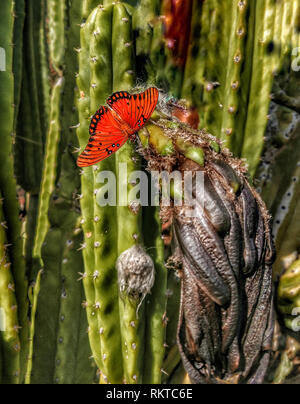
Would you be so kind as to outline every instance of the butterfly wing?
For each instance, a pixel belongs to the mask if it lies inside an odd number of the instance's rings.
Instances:
[[[133,131],[133,133],[139,131],[147,122],[150,118],[154,111],[158,102],[159,94],[158,90],[153,87],[148,89],[144,92],[140,94],[131,94],[123,91],[114,93],[111,97],[108,98],[107,103],[118,115],[121,119],[127,123]]]
[[[106,107],[101,107],[92,118],[89,131],[90,133],[90,137],[89,142],[84,151],[79,157],[76,164],[80,167],[85,167],[93,165],[105,159],[115,152],[119,150],[121,146],[125,144],[128,139],[128,135],[122,129],[122,121]]]

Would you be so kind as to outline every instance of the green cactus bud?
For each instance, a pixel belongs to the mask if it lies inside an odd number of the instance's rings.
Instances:
[[[293,331],[299,330],[300,324],[299,318],[300,308],[300,261],[296,260],[285,272],[280,279],[278,290],[278,306],[281,313],[284,317],[285,325]]]

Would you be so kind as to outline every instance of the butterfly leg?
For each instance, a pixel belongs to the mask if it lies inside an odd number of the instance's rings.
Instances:
[[[131,143],[135,143],[135,142],[137,138],[138,137],[136,133],[135,133],[131,135],[129,139],[130,139]]]
[[[143,147],[142,143],[139,137],[138,133],[134,133],[134,134],[130,136],[130,140],[133,144],[136,143],[138,147],[138,149],[142,149]]]

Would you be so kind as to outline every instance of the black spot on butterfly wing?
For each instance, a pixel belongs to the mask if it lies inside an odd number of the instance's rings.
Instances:
[[[89,130],[90,134],[92,134],[96,132],[96,129],[98,124],[101,120],[104,114],[107,112],[108,108],[102,106],[95,114],[92,118]]]
[[[117,92],[112,95],[112,96],[107,99],[107,103],[110,107],[111,106],[116,102],[121,99],[127,99],[129,100],[131,96],[129,93],[121,91],[122,92]],[[127,105],[130,105],[130,103],[127,103]]]

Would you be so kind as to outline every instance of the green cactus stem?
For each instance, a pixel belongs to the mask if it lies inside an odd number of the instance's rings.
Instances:
[[[259,181],[259,186],[262,196],[273,215],[275,215],[287,189],[291,185],[299,159],[299,154],[292,151],[299,150],[300,144],[298,133],[300,126],[300,117],[296,112],[273,103],[270,112],[270,120],[266,134],[267,142],[267,147],[262,159],[262,163],[259,171],[257,177]]]
[[[24,26],[23,41],[23,65],[21,95],[21,101],[18,112],[14,152],[15,156],[15,170],[17,178],[17,182],[27,191],[38,195],[40,185],[43,160],[44,137],[44,133],[47,129],[46,122],[43,121],[44,111],[44,99],[43,92],[39,90],[42,85],[42,80],[41,76],[43,69],[41,68],[40,47],[40,33],[42,0],[39,0],[39,5],[32,6],[34,1],[30,0],[24,4],[26,14]],[[26,161],[32,161],[28,165]]]
[[[300,250],[300,245],[299,241],[300,229],[297,218],[299,217],[300,208],[299,197],[300,196],[299,175],[300,168],[299,166],[293,175],[291,185],[287,190],[279,206],[274,218],[274,229],[275,241],[278,248],[277,254],[278,254],[277,260],[274,266],[274,275],[280,275],[283,269],[286,269],[286,266],[289,262],[289,257],[291,257]]]
[[[1,170],[0,175],[0,187],[3,199],[3,209],[7,224],[8,255],[10,259],[16,292],[18,310],[19,324],[22,328],[20,332],[20,337],[22,350],[21,355],[21,363],[23,366],[27,354],[28,338],[28,326],[27,313],[28,309],[27,298],[27,282],[25,276],[25,263],[22,251],[21,227],[18,215],[19,213],[16,197],[16,182],[14,178],[14,166],[12,154],[12,136],[14,125],[14,82],[12,70],[13,64],[12,55],[14,11],[14,1],[8,1],[3,7],[0,17],[0,47],[4,49],[5,55],[5,71],[0,71],[0,98],[1,110],[5,116],[2,127],[1,134],[2,147],[0,153],[1,161],[6,170]]]
[[[58,74],[62,70],[64,61],[65,51],[65,32],[66,4],[65,0],[48,0],[47,3],[48,10],[49,28],[49,44],[50,62]]]
[[[279,366],[276,370],[273,383],[276,384],[283,384],[286,380],[289,385],[289,377],[295,367],[294,362],[300,350],[300,345],[298,341],[292,337],[288,336],[286,341],[286,345],[285,349],[281,355]]]
[[[205,7],[207,3],[201,4],[200,5],[196,2],[193,2],[190,43],[189,43],[187,60],[184,73],[184,77],[181,92],[181,97],[187,101],[189,108],[192,104],[195,108],[199,105],[200,101],[199,95],[202,88],[202,80],[199,62],[200,60],[200,51],[205,53],[204,43],[200,45],[201,31],[201,27],[203,27],[203,24],[201,24],[201,17],[203,6]]]
[[[225,145],[231,150],[233,150],[233,145],[239,142],[237,138],[241,135],[235,132],[235,116],[237,112],[241,107],[240,102],[240,92],[238,91],[241,84],[241,73],[243,62],[245,58],[245,51],[247,23],[247,16],[249,9],[249,2],[236,0],[232,6],[231,18],[232,24],[231,31],[231,35],[228,43],[229,47],[227,55],[227,62],[226,75],[223,92],[223,112],[221,130],[221,138],[225,141]]]
[[[57,333],[59,310],[62,290],[61,290],[60,265],[62,258],[61,246],[64,242],[61,229],[57,228],[49,232],[44,242],[43,258],[47,266],[44,273],[41,288],[38,299],[38,308],[36,314],[34,344],[34,352],[32,360],[31,384],[37,384],[41,383],[46,384],[54,384],[53,376],[55,369],[54,359],[57,346]],[[47,315],[51,311],[51,316]]]
[[[43,146],[45,148],[47,134],[47,130],[49,126],[49,117],[51,106],[51,96],[49,62],[49,51],[47,39],[47,28],[48,30],[47,21],[47,9],[46,0],[42,0],[41,9],[40,33],[39,38],[39,51],[40,63],[39,68],[40,72],[39,77],[39,81],[38,85],[42,88],[42,94],[43,96],[40,100],[40,110],[41,122],[43,130],[42,136]]]
[[[43,145],[41,137],[37,134],[37,130],[33,128],[34,111],[31,110],[30,88],[27,74],[24,70],[22,81],[22,101],[19,110],[16,132],[16,141],[14,146],[15,164],[15,170],[18,184],[25,190],[35,195],[38,195],[41,178],[42,165]],[[31,164],[26,164],[26,161],[31,161]]]
[[[93,383],[96,369],[93,367],[88,340],[87,325],[82,285],[80,281],[83,275],[83,266],[81,258],[80,246],[82,242],[81,232],[77,225],[79,215],[76,197],[80,179],[78,175],[74,176],[75,168],[75,161],[70,150],[67,150],[63,157],[61,174],[58,185],[52,197],[49,209],[49,218],[51,225],[44,242],[42,250],[42,257],[44,268],[41,282],[36,314],[33,362],[32,360],[31,383],[62,384],[78,384],[82,383],[89,384]],[[46,315],[45,310],[49,310],[50,314]],[[45,344],[45,335],[47,335],[47,344]],[[74,232],[70,231],[74,227]]]
[[[82,4],[82,22],[85,23],[91,12],[93,10],[99,5],[103,4],[103,0],[84,0]]]
[[[77,227],[69,239],[65,240],[64,252],[62,257],[61,272],[61,276],[63,280],[61,294],[61,299],[59,318],[59,323],[57,333],[57,348],[55,356],[55,369],[53,382],[56,384],[91,384],[95,378],[96,372],[96,367],[94,362],[91,357],[91,352],[87,336],[87,331],[88,327],[84,305],[82,303],[84,300],[84,295],[82,283],[78,281],[79,273],[82,271],[83,265],[80,247],[82,243],[82,230]]]
[[[150,52],[153,35],[153,28],[156,21],[155,20],[159,14],[160,10],[160,0],[146,0],[142,2],[137,6],[133,15],[133,27],[135,32],[136,42],[136,53],[138,68],[144,69],[145,67],[143,65],[145,61],[145,57],[147,58]],[[139,63],[139,58],[141,59]]]
[[[184,71],[187,57],[190,38],[191,25],[193,6],[193,0],[180,0],[173,3],[167,0],[162,2],[162,8],[161,12],[163,20],[164,38],[165,43],[166,63],[164,69],[164,73],[166,80],[169,84],[168,89],[169,94],[177,98],[180,98],[184,75]],[[184,29],[180,28],[184,25]]]
[[[147,71],[147,78],[149,83],[155,83],[158,87],[166,89],[168,88],[168,84],[166,80],[165,75],[164,69],[166,61],[165,44],[163,38],[163,22],[159,19],[157,19],[154,24],[150,51],[149,56],[151,64],[148,63],[146,67]]]
[[[94,228],[94,199],[93,195],[94,177],[93,170],[90,166],[82,170],[81,177],[81,194],[80,201],[82,217],[81,223],[84,234],[83,251],[84,266],[86,275],[83,280],[86,298],[86,307],[89,326],[89,335],[90,343],[94,359],[100,369],[102,362],[101,355],[98,319],[95,311],[96,295],[93,279],[95,271],[94,245],[95,241]],[[81,150],[85,147],[88,140],[89,132],[89,124],[91,115],[90,110],[90,39],[93,33],[95,20],[98,10],[95,8],[85,23],[81,26],[80,41],[80,48],[78,49],[79,69],[77,77],[77,81],[79,96],[77,100],[78,115],[80,124],[77,130],[77,135]],[[84,13],[88,4],[85,1],[81,7]]]
[[[22,71],[23,71],[23,32],[25,16],[25,0],[20,0],[15,3],[15,7],[14,14],[15,12],[14,35],[14,43],[13,62],[14,84],[14,95],[15,117],[15,121],[14,128],[16,128],[16,125],[19,107],[21,95]]]
[[[41,255],[41,250],[49,225],[47,214],[51,193],[53,192],[56,178],[56,166],[58,146],[60,139],[61,130],[60,115],[61,96],[64,85],[64,78],[59,78],[54,86],[51,99],[50,125],[47,139],[45,159],[43,170],[43,176],[42,180],[37,223],[33,253],[33,256],[37,263],[42,266]]]
[[[136,184],[135,179],[130,177],[132,173],[140,168],[140,162],[138,156],[135,154],[133,145],[128,142],[116,155],[116,171],[119,184],[123,183],[127,184],[127,188],[125,192],[128,196],[127,206],[117,206],[118,242],[117,252],[119,259],[122,253],[129,251],[132,247],[143,243],[141,231],[141,216],[142,210],[140,205],[135,201],[136,195],[131,196],[131,192],[134,188]],[[124,380],[128,383],[142,383],[143,365],[143,354],[144,348],[143,343],[145,330],[144,313],[144,307],[140,305],[140,299],[132,299],[126,295],[126,290],[125,293],[120,292],[119,304],[121,327],[123,359],[124,375]],[[132,30],[132,20],[126,9],[125,5],[117,3],[114,7],[112,40],[113,50],[112,56],[113,64],[113,90],[129,90],[134,86],[135,76],[135,65]],[[122,172],[125,165],[127,170],[127,179]],[[118,196],[119,200],[124,191],[119,190]],[[122,63],[118,60],[121,56]],[[119,40],[121,33],[122,41]]]
[[[26,265],[26,271],[29,282],[35,279],[35,268],[32,251],[33,251],[35,235],[36,229],[37,215],[39,203],[39,195],[33,195],[27,194],[26,202],[26,206],[27,212],[26,221],[24,224],[25,233],[24,238],[24,249]]]
[[[115,155],[97,165],[94,171],[94,218],[94,243],[93,247],[95,256],[94,278],[95,292],[95,308],[98,318],[98,332],[101,351],[102,366],[100,368],[102,375],[101,380],[106,383],[121,383],[123,379],[123,370],[119,360],[122,356],[118,301],[117,278],[115,267],[117,256],[116,244],[117,234],[116,209],[112,206],[100,207],[99,198],[101,194],[101,185],[99,188],[98,172],[104,170],[115,171]],[[114,6],[100,7],[96,11],[93,30],[89,39],[90,43],[90,56],[89,54],[91,77],[90,100],[90,110],[92,115],[112,92],[113,80],[113,64],[111,42],[112,44]]]
[[[275,2],[268,0],[262,2],[250,1],[219,2],[212,0],[199,3],[194,2],[190,46],[181,95],[187,100],[189,106],[197,107],[200,117],[201,127],[225,141],[225,145],[237,156],[241,156],[247,159],[251,175],[255,174],[264,146],[264,136],[269,117],[268,113],[271,98],[277,98],[294,106],[294,98],[288,96],[282,91],[273,92],[274,77],[280,74],[283,64],[290,70],[291,49],[297,47],[299,42],[299,35],[296,22],[300,7],[294,2]],[[216,59],[216,49],[219,55]]]
[[[274,42],[274,33],[276,13],[281,10],[276,9],[276,4],[271,0],[264,0],[262,3],[257,1],[256,10],[255,41],[254,46],[251,88],[250,89],[248,110],[241,156],[247,159],[249,164],[249,170],[252,175],[254,174],[260,161],[261,156],[264,146],[264,135],[266,128],[270,102],[270,98],[273,82],[273,76],[278,66],[279,56],[278,54],[279,44]]]
[[[1,342],[3,359],[2,378],[3,383],[8,384],[18,384],[20,380],[21,374],[20,352],[21,348],[19,336],[19,329],[20,331],[18,316],[16,295],[15,294],[15,284],[11,270],[11,264],[8,257],[6,231],[6,223],[3,211],[2,202],[1,200],[0,211],[0,288],[1,292],[0,297],[0,309],[1,323],[0,338]]]
[[[161,223],[158,209],[153,209],[149,208],[145,210],[145,217],[143,221],[145,240],[145,244],[154,263],[155,267],[155,282],[150,294],[146,299],[146,324],[143,383],[150,384],[160,384],[165,371],[163,364],[166,347],[166,342],[167,316],[166,312],[167,306],[167,280],[168,274],[164,264],[164,243],[161,231]],[[152,229],[151,236],[147,230],[150,225]]]
[[[181,362],[181,358],[178,349],[177,345],[173,345],[168,354],[164,362],[164,366],[163,383],[169,383],[170,385],[170,381],[178,368],[180,366]],[[176,336],[176,332],[175,330],[175,334]]]
[[[26,368],[25,380],[25,384],[31,384],[32,364],[34,349],[35,325],[38,298],[40,291],[40,285],[42,270],[38,272],[36,280],[33,285],[29,289],[29,296],[31,303],[31,317],[30,326],[29,341],[28,360]]]
[[[271,110],[269,126],[266,135],[268,139],[268,148],[263,158],[258,177],[260,181],[259,188],[274,218],[273,231],[275,238],[277,249],[277,259],[274,265],[274,277],[276,278],[281,275],[283,271],[287,269],[292,262],[299,251],[299,227],[297,219],[299,208],[299,153],[295,152],[300,146],[300,140],[298,135],[300,124],[299,115],[294,111],[274,104]],[[277,122],[281,122],[280,126]]]
[[[226,84],[228,70],[222,66],[232,67],[234,63],[232,54],[235,52],[235,46],[231,47],[230,37],[234,36],[236,28],[234,18],[237,11],[237,1],[229,2],[224,1],[220,3],[214,0],[203,5],[203,13],[201,21],[203,25],[203,36],[201,33],[201,44],[206,52],[206,57],[203,52],[201,62],[204,67],[200,68],[203,84],[203,93],[202,97],[203,111],[200,111],[200,120],[201,126],[212,132],[213,136],[222,137],[223,135],[221,131],[222,127],[223,107]],[[217,60],[215,49],[219,49]],[[233,29],[230,28],[233,23]],[[203,43],[206,39],[207,43]]]
[[[193,9],[193,13],[191,29],[192,38],[187,60],[181,96],[188,102],[188,106],[196,106],[199,112],[201,127],[206,127],[215,135],[219,132],[213,128],[219,128],[219,119],[216,118],[220,114],[218,104],[214,106],[215,108],[215,121],[212,127],[208,127],[205,118],[206,111],[210,106],[204,100],[205,83],[211,79],[210,88],[214,92],[213,81],[219,82],[221,79],[215,71],[218,68],[214,62],[213,57],[213,49],[215,49],[216,43],[226,40],[226,35],[222,35],[222,38],[218,38],[216,30],[216,22],[211,28],[211,14],[220,19],[220,13],[224,13],[224,9],[225,2],[216,7],[214,12],[211,12],[211,2],[204,2],[199,7],[194,1]],[[207,65],[211,60],[213,61],[208,70]],[[226,19],[222,28],[225,29]],[[219,50],[222,50],[221,45]]]
[[[56,122],[60,132],[59,140],[60,144],[55,161],[59,167],[54,167],[54,181],[55,187],[48,202],[46,213],[49,228],[46,233],[41,250],[41,257],[43,264],[43,273],[40,280],[40,290],[36,306],[36,312],[34,328],[33,353],[31,362],[28,366],[27,379],[32,383],[61,384],[90,384],[94,382],[96,370],[95,365],[92,359],[88,339],[86,314],[82,283],[78,279],[82,280],[84,273],[81,251],[82,237],[78,222],[80,214],[77,197],[80,187],[80,177],[75,165],[74,148],[77,144],[71,126],[78,120],[77,112],[74,108],[75,96],[75,72],[77,68],[77,56],[73,48],[78,48],[81,14],[81,0],[73,0],[66,11],[71,26],[65,28],[65,43],[68,44],[64,57],[66,64],[62,72],[64,76],[64,92],[59,96],[60,101],[57,105]],[[44,303],[49,299],[51,309],[47,317],[44,310],[48,306]],[[49,338],[47,350],[44,343],[45,334]]]
[[[96,371],[91,356],[88,340],[88,328],[85,310],[85,305],[81,280],[84,276],[84,272],[81,254],[82,234],[76,220],[80,220],[76,197],[80,180],[78,175],[73,176],[76,171],[74,158],[70,150],[67,150],[63,157],[61,174],[58,185],[52,197],[49,209],[49,218],[51,225],[44,242],[42,250],[42,258],[44,265],[36,317],[33,359],[31,377],[31,383],[62,384],[93,384]],[[46,307],[50,308],[51,315],[45,315]],[[45,345],[45,335],[47,335],[47,344]],[[70,231],[74,227],[74,232]]]
[[[34,2],[33,13],[33,28],[32,32],[33,38],[33,47],[34,45],[32,56],[34,56],[36,77],[36,86],[35,90],[37,90],[39,113],[41,128],[41,136],[43,144],[43,147],[45,147],[47,131],[49,123],[50,99],[51,90],[50,87],[49,51],[47,37],[48,28],[47,9],[47,0],[39,0],[39,3]],[[28,44],[25,40],[24,47]],[[29,74],[32,72],[29,69]],[[32,81],[34,79],[30,76]]]

